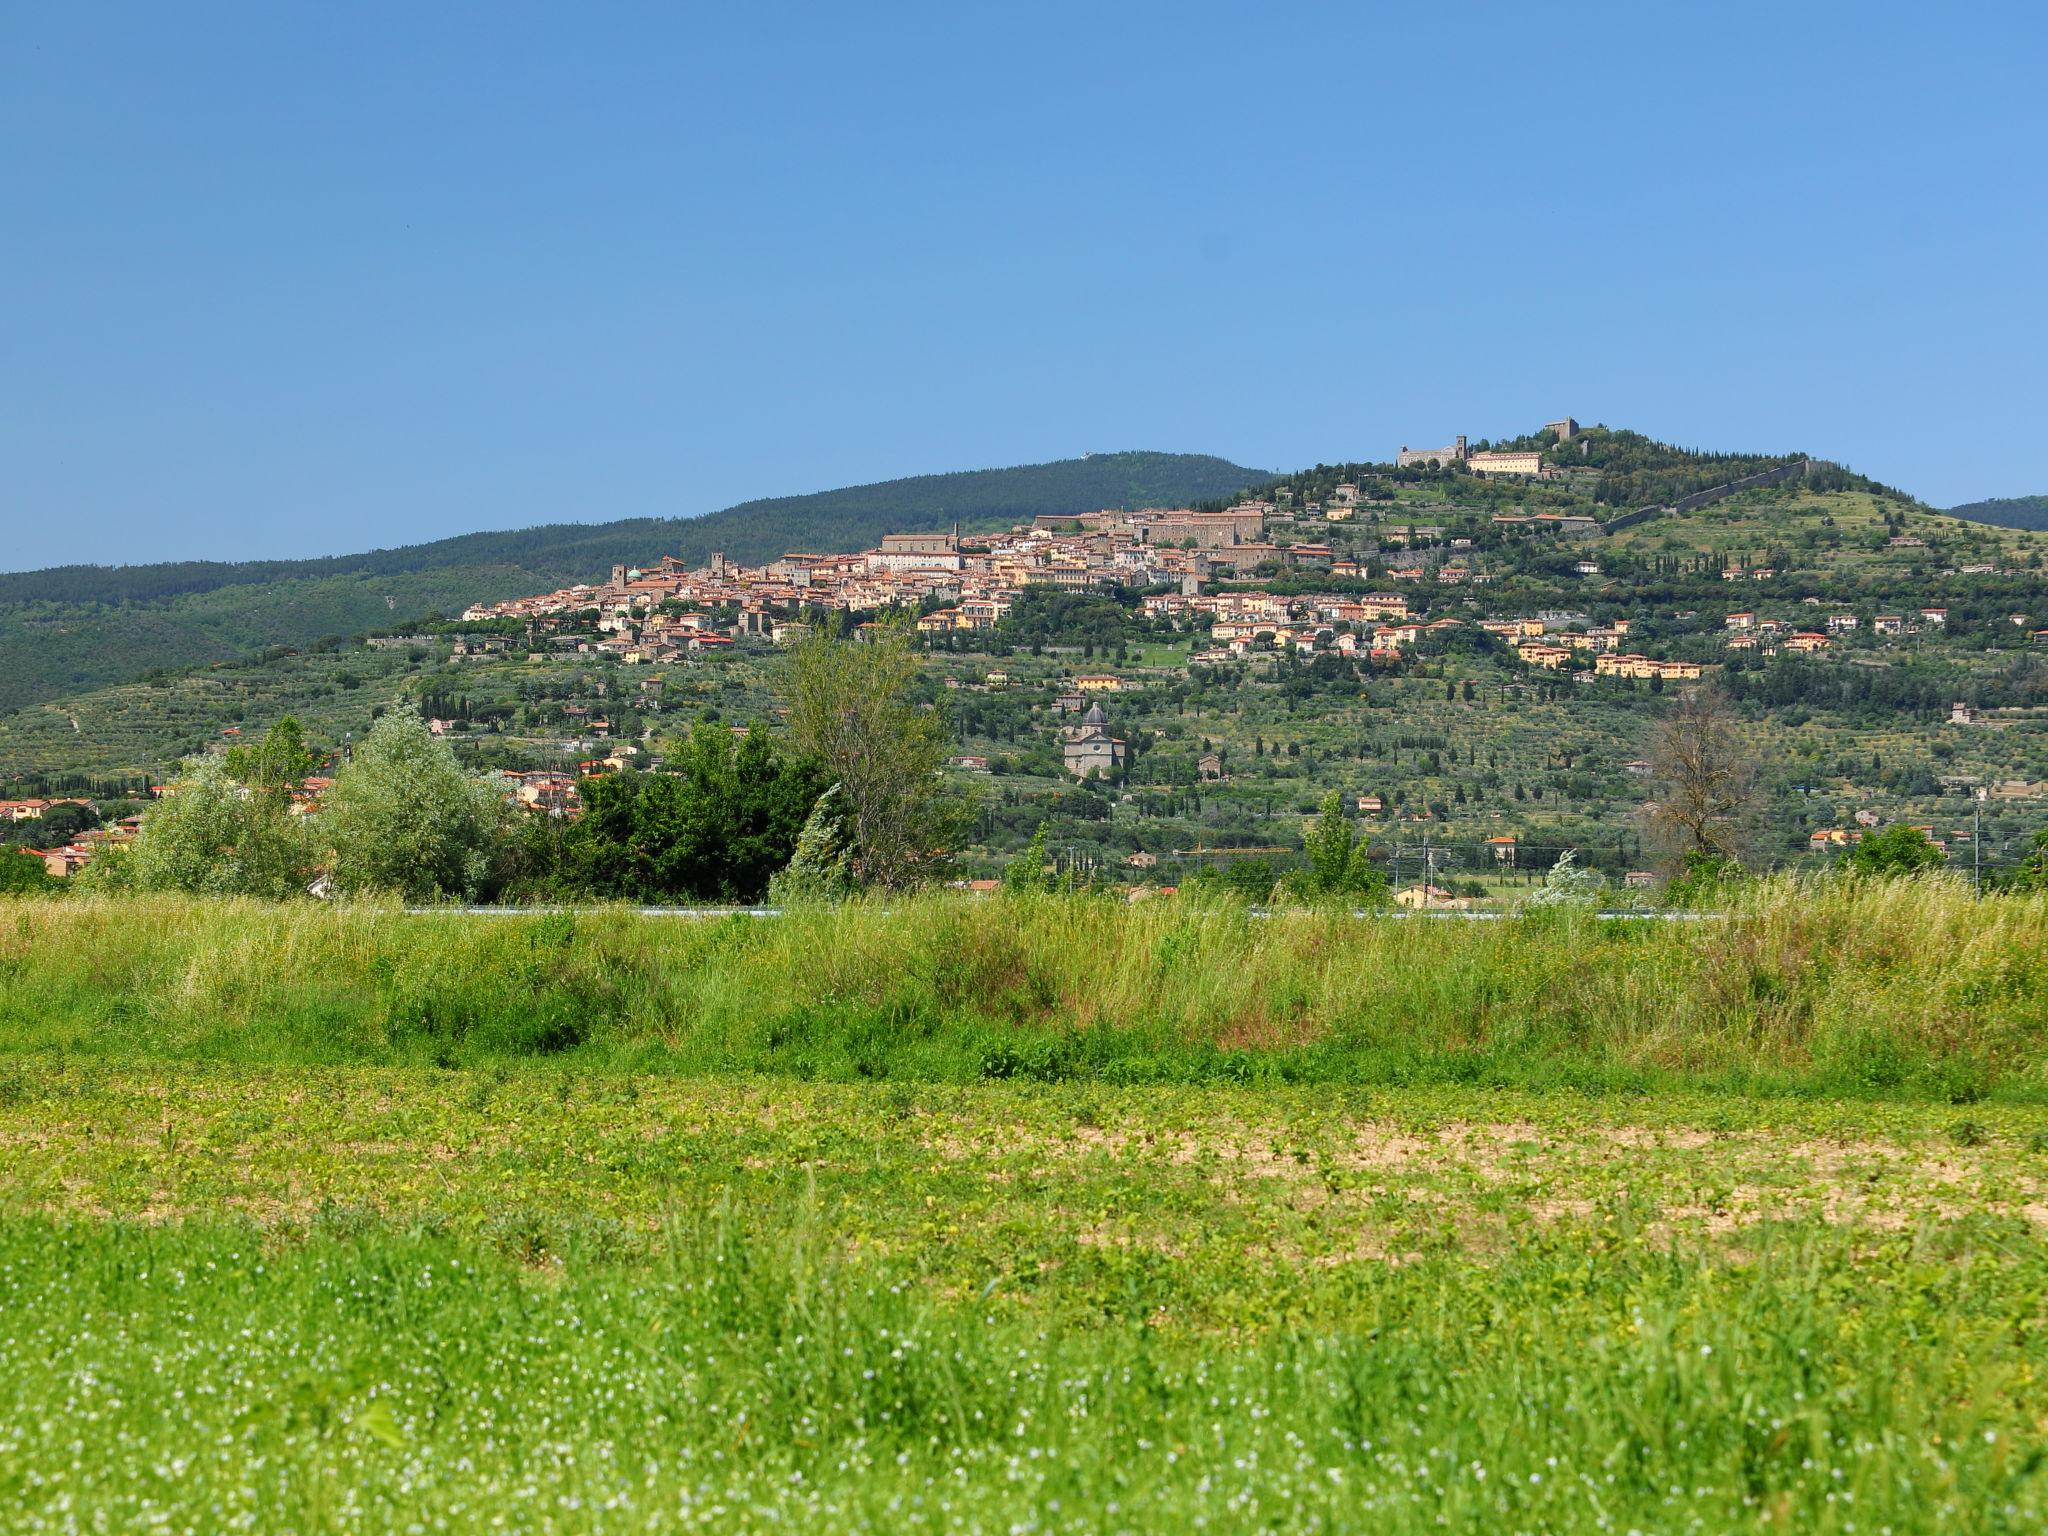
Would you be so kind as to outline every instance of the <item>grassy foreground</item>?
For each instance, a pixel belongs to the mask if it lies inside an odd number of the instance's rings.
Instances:
[[[1475,1090],[751,1083],[419,1068],[111,1065],[16,1056],[0,1068],[0,1526],[17,1529],[1032,1530],[2024,1531],[2048,1519],[2043,1457],[2048,1111],[1700,1098],[1616,1100]]]
[[[1465,924],[1289,913],[1267,920],[1191,903],[936,897],[759,919],[643,920],[624,912],[524,917],[409,916],[389,908],[122,899],[0,904],[0,1048],[223,1061],[483,1064],[540,1057],[640,1071],[935,1082],[1009,1077],[1110,1082],[1464,1083],[1613,1090],[1708,1085],[1744,1090],[2042,1100],[2048,1088],[2048,897],[1972,899],[1955,882],[1785,883],[1760,886],[1724,922],[1607,924],[1567,916]]]
[[[73,900],[0,906],[0,1530],[655,1531],[2029,1531],[2048,1525],[2047,908],[1932,885],[1850,890],[1778,886],[1716,924],[1420,923],[1064,901],[953,901],[683,924],[606,914],[469,919],[356,907]]]

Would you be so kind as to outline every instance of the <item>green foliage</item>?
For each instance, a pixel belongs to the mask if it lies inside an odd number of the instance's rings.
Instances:
[[[1727,856],[1704,851],[1698,848],[1687,848],[1682,855],[1680,872],[1670,880],[1665,889],[1665,904],[1677,908],[1703,908],[1715,906],[1728,899],[1737,883],[1747,878],[1747,872],[1739,861]]]
[[[1868,834],[1852,846],[1840,867],[1854,876],[1885,878],[1907,876],[1940,869],[1946,863],[1942,853],[1919,827],[1898,824]]]
[[[920,1509],[955,1529],[1496,1531],[1847,1529],[1976,1533],[2038,1529],[2048,1515],[2033,1439],[2045,1411],[2031,1326],[2048,1273],[2040,1243],[1947,1221],[1921,1241],[1810,1224],[1751,1232],[1746,1262],[1704,1243],[1646,1240],[1629,1192],[1606,1188],[1592,1217],[1502,1224],[1496,1210],[1456,1208],[1500,1250],[1488,1259],[1437,1228],[1397,1225],[1358,1195],[1335,1144],[1288,1098],[1216,1095],[1183,1106],[1204,1128],[1232,1114],[1277,1113],[1307,1165],[1284,1183],[1347,1215],[1342,1243],[1264,1208],[1279,1177],[1229,1184],[1236,1208],[1203,1188],[1232,1167],[1209,1136],[1198,1169],[1112,1164],[1043,1126],[1038,1085],[987,1090],[954,1155],[907,1157],[931,1131],[914,1101],[899,1124],[871,1088],[854,1100],[786,1090],[804,1137],[735,1138],[714,1098],[685,1106],[733,1166],[768,1162],[735,1190],[671,1147],[671,1127],[602,1080],[603,1114],[576,1115],[578,1162],[542,1143],[553,1193],[505,1169],[490,1216],[451,1224],[387,1182],[355,1203],[324,1203],[289,1240],[220,1214],[184,1223],[65,1221],[21,1213],[0,1221],[0,1301],[9,1316],[12,1503],[24,1527],[114,1527],[143,1503],[171,1529],[490,1528],[507,1509],[534,1512],[533,1529],[596,1530],[605,1511],[685,1511],[693,1525],[803,1532],[914,1530]],[[592,1211],[661,1175],[660,1233]],[[508,1125],[408,1091],[414,1115],[495,1142]],[[275,1134],[200,1125],[257,1148],[310,1128],[272,1087],[249,1113],[277,1116]],[[1034,1189],[1055,1156],[1064,1184],[1087,1180],[1093,1226]],[[390,1173],[436,1158],[428,1139],[372,1122],[367,1141],[404,1137]],[[1602,1130],[1652,1143],[1661,1127],[1594,1125],[1560,1132],[1590,1152]],[[1151,1137],[1183,1144],[1186,1125],[1118,1104]],[[513,1084],[519,1119],[555,1122],[560,1108]],[[980,1152],[1014,1143],[1027,1115],[1039,1164]],[[1401,1182],[1395,1205],[1442,1206],[1442,1187]],[[1483,1100],[1414,1103],[1417,1114],[1483,1116]]]
[[[19,896],[50,895],[61,889],[61,881],[49,874],[41,859],[31,853],[18,849],[0,847],[0,895]]]
[[[1389,897],[1386,875],[1370,858],[1369,839],[1358,834],[1350,818],[1344,812],[1342,795],[1333,789],[1324,796],[1317,818],[1304,828],[1304,848],[1309,867],[1292,873],[1285,882],[1291,894],[1310,902],[1383,904]]]
[[[2035,531],[2048,530],[2048,496],[2031,495],[2012,498],[1998,498],[1965,504],[1947,509],[1949,516],[1991,525]]]
[[[412,915],[361,905],[218,903],[142,896],[24,903],[0,920],[21,947],[0,991],[0,1048],[101,1052],[131,1047],[204,1059],[431,1061],[443,1052],[517,1055],[526,1020],[555,1011],[588,1027],[579,1054],[662,1072],[800,1072],[807,1076],[977,1079],[990,1049],[1044,1046],[1048,1074],[1113,1082],[1201,1082],[1244,1073],[1285,1081],[1790,1087],[1802,1092],[1997,1094],[2048,1099],[2048,973],[2033,961],[2048,948],[2048,897],[1995,894],[1978,903],[1952,881],[1749,881],[1729,894],[1726,917],[1693,922],[1418,922],[1291,908],[1252,922],[1235,903],[1159,898],[1130,905],[1081,898],[1022,902],[928,895],[805,907],[791,917],[714,922],[579,918],[568,969],[528,972],[527,919]]]
[[[1006,864],[1001,877],[1004,890],[1018,894],[1043,894],[1052,889],[1047,838],[1048,824],[1041,820],[1025,849]]]
[[[1588,910],[1598,906],[1606,891],[1606,881],[1599,871],[1578,864],[1576,850],[1565,850],[1546,874],[1543,882],[1528,894],[1523,903],[1526,908],[1536,911]]]
[[[700,722],[671,758],[666,772],[606,775],[586,782],[582,790],[584,814],[565,834],[558,883],[569,891],[649,903],[682,899],[752,903],[763,898],[772,876],[788,863],[820,790],[818,770],[779,753],[765,727],[757,726],[737,738],[725,727]]]
[[[91,804],[61,803],[49,807],[33,825],[33,835],[40,846],[53,847],[72,841],[81,833],[99,826],[101,818]]]
[[[1611,507],[1632,507],[1676,501],[1689,494],[1797,461],[1802,454],[1762,455],[1694,452],[1658,442],[1639,432],[1593,428],[1556,454],[1563,463],[1582,463],[1601,472],[1595,499]]]
[[[2014,891],[2031,893],[2048,892],[2048,827],[2034,833],[2028,855],[2011,877],[2008,888]]]
[[[1260,856],[1232,857],[1226,863],[1201,866],[1184,880],[1181,887],[1183,894],[1197,900],[1220,897],[1232,903],[1260,905],[1271,901],[1283,875],[1268,858]]]
[[[449,748],[430,733],[418,714],[408,706],[385,713],[338,774],[318,820],[321,839],[333,849],[331,878],[341,892],[394,892],[413,902],[488,897],[509,874],[511,816],[498,775],[468,773],[457,764]]]
[[[847,825],[848,812],[843,796],[835,785],[817,798],[800,831],[788,865],[771,879],[768,900],[788,909],[838,901],[852,895],[858,887],[851,865],[851,840]]]
[[[232,746],[225,755],[226,772],[254,794],[274,800],[284,800],[302,784],[313,768],[313,756],[306,743],[303,729],[297,718],[287,714],[272,725],[258,744]]]
[[[852,871],[863,885],[903,888],[929,879],[957,833],[957,808],[945,799],[940,770],[949,744],[944,722],[935,709],[917,703],[912,693],[918,670],[909,627],[901,623],[869,630],[866,640],[839,640],[818,633],[797,646],[788,661],[789,727],[794,746],[834,784],[845,812]]]
[[[1017,593],[1011,608],[999,624],[998,633],[1005,642],[1018,647],[1041,645],[1079,646],[1107,654],[1126,640],[1127,614],[1115,599],[1103,594],[1028,587]]]
[[[147,811],[132,850],[100,879],[114,881],[116,869],[136,891],[236,895],[282,899],[302,893],[318,859],[304,819],[293,815],[283,797],[251,791],[232,776],[224,756],[208,754],[190,761],[175,790]],[[106,860],[103,854],[87,872]]]

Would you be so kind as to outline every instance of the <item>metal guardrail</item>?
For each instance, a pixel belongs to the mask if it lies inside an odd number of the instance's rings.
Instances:
[[[661,906],[605,907],[582,907],[555,905],[516,906],[451,905],[447,906],[408,906],[403,909],[406,915],[507,917],[594,914],[627,911],[637,917],[714,919],[735,916],[770,918],[784,915],[782,909],[765,907],[665,907]]]
[[[403,909],[408,916],[516,917],[558,914],[600,914],[625,911],[636,917],[710,920],[736,916],[764,919],[785,916],[784,909],[769,907],[688,907],[634,906],[629,908],[556,906],[517,907],[497,906],[409,906]],[[1417,910],[1397,909],[1353,909],[1349,915],[1358,919],[1493,921],[1527,915],[1514,910]],[[1694,922],[1726,919],[1727,913],[1689,910],[1601,909],[1585,914],[1602,921],[1639,921]],[[1248,916],[1264,919],[1276,915],[1271,908],[1251,907]]]

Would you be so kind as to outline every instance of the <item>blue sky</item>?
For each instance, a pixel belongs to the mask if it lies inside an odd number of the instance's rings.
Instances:
[[[1818,452],[1941,503],[2048,490],[2042,386],[2048,339],[2048,21],[2039,5],[1107,6],[37,5],[18,0],[0,20],[0,564],[328,554],[494,526],[705,512],[747,497],[1132,446],[1203,451],[1270,468],[1388,455],[1399,443],[1514,433],[1566,412],[1702,446]]]

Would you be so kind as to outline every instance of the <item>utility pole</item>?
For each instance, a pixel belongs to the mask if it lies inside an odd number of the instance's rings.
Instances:
[[[1973,812],[1973,894],[1981,899],[1981,809],[1984,791],[1980,787],[1972,794]]]

